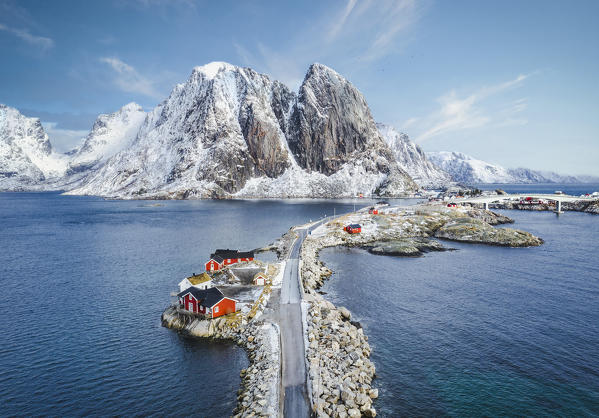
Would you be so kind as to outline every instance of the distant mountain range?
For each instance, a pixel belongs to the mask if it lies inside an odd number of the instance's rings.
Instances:
[[[567,176],[558,174],[553,172],[539,171],[523,168],[510,169],[480,160],[459,152],[447,152],[430,152],[426,153],[429,160],[441,169],[448,173],[454,181],[468,185],[483,183],[494,184],[504,183],[521,184],[556,183],[576,183],[599,182],[599,178],[590,176]]]
[[[387,196],[409,195],[420,188],[442,188],[454,182],[471,183],[572,181],[577,178],[543,174],[524,169],[508,170],[456,153],[425,153],[404,134],[389,126],[375,123],[365,99],[351,83],[333,70],[321,64],[311,65],[297,94],[283,84],[249,68],[243,68],[220,62],[194,68],[187,82],[176,86],[168,97],[148,114],[136,103],[130,103],[114,113],[99,116],[79,147],[65,154],[56,153],[38,118],[24,117],[14,108],[0,104],[0,190],[66,190],[67,194],[92,195],[119,198],[228,198],[348,197],[360,193]]]

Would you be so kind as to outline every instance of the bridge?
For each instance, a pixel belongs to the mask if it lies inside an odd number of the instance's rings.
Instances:
[[[450,199],[450,202],[458,204],[470,203],[471,204],[480,204],[484,205],[484,209],[488,211],[489,203],[500,203],[506,201],[511,201],[516,200],[518,201],[526,199],[528,197],[538,200],[554,201],[556,205],[555,213],[563,213],[561,206],[563,202],[590,201],[595,200],[595,198],[574,196],[563,194],[549,194],[527,193],[520,193],[516,194],[508,194],[485,196],[458,198],[454,198]]]

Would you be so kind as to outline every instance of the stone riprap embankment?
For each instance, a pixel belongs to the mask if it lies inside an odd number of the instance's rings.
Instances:
[[[503,202],[501,203],[491,203],[490,206],[495,209],[521,210],[540,211],[555,211],[555,205],[543,203],[544,204],[522,204],[518,202]],[[599,214],[599,200],[579,200],[581,201],[569,202],[563,202],[561,206],[561,211],[572,211],[589,213],[594,214]]]
[[[426,251],[445,250],[443,246],[432,238],[443,234],[437,231],[447,231],[454,222],[462,223],[478,233],[476,242],[498,245],[540,245],[542,240],[522,231],[506,228],[497,229],[490,226],[513,222],[510,218],[488,211],[471,208],[448,208],[425,206],[419,206],[407,209],[397,208],[380,209],[380,215],[371,215],[365,212],[359,212],[341,217],[317,228],[303,243],[301,251],[302,266],[301,273],[307,301],[309,305],[307,319],[308,350],[307,357],[313,410],[317,416],[347,417],[376,416],[376,411],[372,403],[378,396],[378,390],[371,386],[375,375],[375,366],[369,359],[371,350],[367,337],[359,325],[350,321],[351,314],[344,308],[336,307],[316,291],[332,273],[318,258],[319,250],[327,247],[344,246],[368,248],[372,252],[390,255],[418,255]],[[343,226],[350,223],[360,223],[363,232],[356,234],[349,234],[343,231]],[[448,239],[463,241],[464,236],[456,232],[448,235]]]
[[[231,317],[222,317],[212,320],[203,320],[187,314],[181,313],[176,307],[170,306],[162,315],[162,322],[163,326],[174,329],[191,336],[231,340],[246,350],[250,363],[249,367],[241,371],[242,384],[238,394],[237,407],[233,413],[233,417],[251,417],[255,416],[274,417],[279,417],[280,375],[280,344],[278,328],[272,323],[256,320],[250,322],[237,316]]]

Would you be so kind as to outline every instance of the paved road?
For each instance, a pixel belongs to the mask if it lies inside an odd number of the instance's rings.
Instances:
[[[280,323],[282,346],[282,382],[284,390],[284,417],[310,417],[310,409],[308,397],[306,380],[305,351],[301,313],[301,293],[299,279],[299,251],[303,241],[306,236],[307,230],[298,230],[299,236],[294,245],[286,264],[281,292]]]

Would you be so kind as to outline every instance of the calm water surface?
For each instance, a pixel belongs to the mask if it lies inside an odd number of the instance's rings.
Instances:
[[[597,250],[599,231],[599,215],[567,212],[559,217],[549,212],[538,213],[502,211],[516,220],[516,227],[524,229],[544,238],[546,242],[542,247],[516,249],[444,242],[459,251],[428,254],[420,258],[401,258],[370,255],[362,250],[336,248],[324,250],[320,258],[336,272],[323,288],[332,302],[347,306],[362,324],[373,348],[372,358],[377,368],[380,398],[375,404],[381,416],[599,416],[599,254]]]
[[[193,272],[200,272],[207,257],[214,248],[256,248],[271,242],[295,224],[353,208],[353,202],[312,200],[292,201],[110,201],[86,197],[70,197],[49,193],[0,193],[0,200],[0,336],[0,415],[45,415],[62,416],[85,415],[195,415],[228,416],[234,408],[240,380],[238,371],[249,364],[244,351],[231,344],[184,338],[160,325],[160,316],[179,280]],[[368,204],[368,200],[359,200],[357,204]]]

